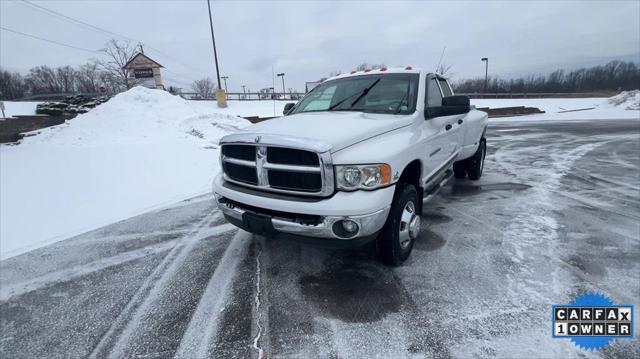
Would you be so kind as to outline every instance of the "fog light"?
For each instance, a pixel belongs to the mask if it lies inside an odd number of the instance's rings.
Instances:
[[[359,227],[357,222],[347,219],[342,220],[335,221],[332,227],[334,234],[339,238],[344,239],[348,239],[352,238],[357,235],[359,231]]]
[[[344,230],[348,233],[353,233],[357,232],[358,228],[358,226],[354,221],[348,220],[343,220],[342,222],[342,226]]]

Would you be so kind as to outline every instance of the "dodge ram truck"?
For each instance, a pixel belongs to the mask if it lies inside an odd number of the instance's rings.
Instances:
[[[341,247],[355,247],[374,240],[378,257],[386,264],[398,266],[408,258],[420,234],[422,207],[451,177],[477,180],[482,176],[486,147],[487,114],[472,107],[468,97],[455,95],[447,79],[441,75],[409,67],[356,71],[328,79],[316,87],[298,102],[285,104],[284,116],[254,124],[242,131],[225,136],[220,141],[221,173],[214,179],[212,188],[218,207],[229,222],[249,232],[273,238],[285,238],[305,243],[312,242]]]

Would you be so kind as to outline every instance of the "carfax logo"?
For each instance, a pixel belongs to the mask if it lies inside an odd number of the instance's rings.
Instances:
[[[610,343],[613,339],[622,338],[632,338],[634,329],[633,320],[633,305],[615,305],[612,300],[607,297],[597,294],[586,294],[576,298],[570,305],[552,305],[552,325],[553,329],[552,336],[556,338],[568,338],[577,345],[585,349],[598,349]]]

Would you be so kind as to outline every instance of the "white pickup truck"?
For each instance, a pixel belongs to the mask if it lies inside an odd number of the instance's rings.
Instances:
[[[213,190],[218,206],[228,221],[247,231],[273,238],[287,238],[302,242],[311,242],[337,246],[356,246],[375,239],[378,257],[389,265],[399,265],[407,259],[420,233],[420,217],[423,205],[451,176],[476,180],[482,175],[486,146],[487,114],[470,106],[468,96],[455,96],[447,80],[439,75],[407,67],[403,68],[355,71],[328,79],[315,88],[296,104],[286,104],[284,116],[252,125],[243,131],[225,136],[220,140],[222,172],[213,180]]]

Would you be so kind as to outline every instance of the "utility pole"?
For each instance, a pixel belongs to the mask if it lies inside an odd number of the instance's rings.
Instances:
[[[227,79],[230,77],[226,76],[221,76],[223,77],[219,77],[224,80],[224,84],[225,92],[229,92],[227,90]]]
[[[284,99],[286,91],[285,90],[285,86],[284,79],[285,73],[278,73],[277,76],[282,78],[283,97],[283,99]]]
[[[487,92],[488,76],[488,58],[486,57],[484,57],[480,60],[484,62],[485,62],[485,75],[484,90],[485,94]]]
[[[216,46],[215,44],[215,40],[213,27],[211,9],[210,4],[210,0],[207,0],[210,24],[210,28],[214,53],[214,55],[216,70],[218,87],[220,90],[221,86],[220,77]]]

